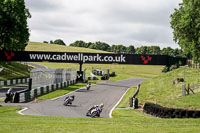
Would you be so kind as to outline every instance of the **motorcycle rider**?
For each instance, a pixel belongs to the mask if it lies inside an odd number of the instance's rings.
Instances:
[[[64,101],[68,99],[70,100],[68,101],[70,105],[71,104],[72,104],[73,99],[74,101],[75,96],[74,95],[70,96],[67,96]]]
[[[101,111],[99,112],[102,112],[104,105],[102,102],[100,105],[95,105],[91,107],[88,111],[89,112],[87,115],[88,117],[89,113],[92,113],[91,112],[92,110],[96,108],[97,108]]]
[[[11,88],[9,88],[6,94],[6,97],[12,104],[13,100],[13,94],[14,96],[13,89]]]
[[[91,86],[91,83],[89,81],[86,86],[87,90],[89,90]]]
[[[102,112],[104,105],[102,102],[99,107],[99,110]]]

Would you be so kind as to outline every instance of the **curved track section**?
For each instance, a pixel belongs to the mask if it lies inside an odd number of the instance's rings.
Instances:
[[[85,117],[87,111],[89,107],[90,107],[97,104],[104,103],[104,108],[101,114],[101,117],[108,118],[109,118],[109,114],[112,109],[120,99],[127,89],[133,86],[135,86],[139,84],[145,80],[146,79],[137,78],[133,78],[131,79],[119,81],[112,81],[114,82],[109,81],[102,83],[97,84],[92,86],[90,90],[88,91],[84,88],[82,88],[76,91],[69,94],[68,95],[75,95],[75,99],[72,104],[71,106],[64,106],[63,104],[64,100],[67,95],[58,98],[51,100],[43,100],[36,103],[33,102],[25,105],[28,109],[24,111],[20,112],[26,115],[35,115],[50,116],[54,116],[75,117]]]

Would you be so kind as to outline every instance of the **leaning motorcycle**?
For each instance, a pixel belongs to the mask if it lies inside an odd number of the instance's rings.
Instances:
[[[72,103],[73,100],[74,102],[74,96],[73,98],[71,97],[67,97],[64,101],[63,105],[68,106],[66,105],[71,105]]]
[[[92,118],[96,117],[100,117],[101,110],[97,107],[97,108],[92,109],[91,111],[89,110],[86,114],[86,116],[92,117]]]
[[[13,100],[13,94],[6,94],[6,97],[4,101],[6,104],[9,100],[12,104]]]
[[[87,90],[90,90],[91,85],[89,84],[87,84],[86,87]]]

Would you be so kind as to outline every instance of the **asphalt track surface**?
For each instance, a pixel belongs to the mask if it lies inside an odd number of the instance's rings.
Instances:
[[[86,117],[86,113],[89,108],[90,107],[94,105],[103,103],[104,104],[104,108],[101,114],[101,117],[105,118],[109,118],[110,116],[109,115],[112,109],[118,102],[123,95],[127,90],[129,88],[137,85],[144,81],[146,79],[138,78],[133,78],[131,79],[119,81],[108,81],[91,86],[91,90],[87,91],[86,88],[82,88],[73,92],[67,95],[75,95],[75,99],[72,104],[73,105],[65,106],[63,105],[66,95],[60,97],[55,99],[47,100],[41,100],[37,101],[37,103],[33,102],[27,103],[10,103],[6,104],[4,103],[0,105],[10,106],[10,105],[14,106],[18,106],[27,107],[27,109],[23,111],[21,111],[22,114],[27,115],[51,116],[74,117]]]

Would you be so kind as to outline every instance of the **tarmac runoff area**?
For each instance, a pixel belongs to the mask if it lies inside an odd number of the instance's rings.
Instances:
[[[88,92],[85,88],[81,88],[75,91],[65,95],[49,100],[38,100],[35,104],[34,100],[33,102],[25,103],[8,103],[0,102],[0,105],[5,106],[19,106],[24,107],[24,109],[17,112],[20,114],[23,115],[32,115],[47,116],[51,116],[72,117],[86,117],[86,113],[88,109],[94,105],[100,104],[103,103],[104,105],[103,112],[102,110],[101,117],[104,118],[112,118],[112,112],[117,105],[121,100],[130,87],[136,86],[142,82],[147,79],[139,78],[132,78],[130,79],[118,81],[108,81],[94,85],[93,84]],[[72,96],[70,95],[75,95],[75,99],[72,103],[72,105],[66,106],[63,105],[65,97],[68,96]]]

